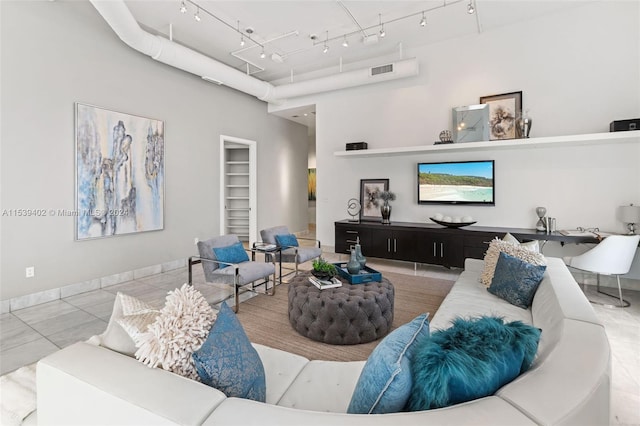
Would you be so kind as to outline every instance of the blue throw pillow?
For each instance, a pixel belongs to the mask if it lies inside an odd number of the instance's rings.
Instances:
[[[235,263],[235,264],[247,261],[249,261],[248,255],[243,246],[241,242],[238,242],[229,246],[213,248],[213,251],[217,260],[221,262],[231,263]],[[219,265],[219,268],[222,269],[229,265]]]
[[[402,326],[392,332],[382,340],[370,355],[362,371],[351,399],[347,412],[353,414],[378,414],[398,412],[404,408],[409,398],[412,382],[410,363],[418,341],[429,338],[429,331],[428,314],[422,314],[409,323]]]
[[[491,283],[487,290],[491,293],[516,306],[526,309],[531,306],[534,296],[546,270],[546,266],[531,264],[511,255],[501,252],[496,265],[494,276]]]
[[[200,348],[192,355],[197,373],[202,382],[221,391],[228,397],[236,397],[265,402],[266,396],[266,385],[264,368],[258,353],[252,345],[233,311],[223,301],[219,312],[206,340]]]
[[[424,410],[443,407],[491,395],[529,368],[536,354],[541,330],[518,321],[505,324],[501,317],[481,317],[468,320],[457,318],[449,329],[436,331],[427,339],[418,345],[412,363],[413,386],[407,408],[412,411]]]
[[[298,241],[295,235],[291,234],[285,234],[281,235],[276,235],[275,238],[277,245],[281,247],[298,247],[299,245]]]

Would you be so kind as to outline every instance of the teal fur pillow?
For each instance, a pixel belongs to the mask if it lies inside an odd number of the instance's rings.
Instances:
[[[213,248],[213,251],[217,260],[221,262],[238,264],[249,260],[248,255],[243,246],[241,242],[236,243],[225,247]],[[219,265],[219,268],[222,269],[229,265]]]
[[[192,355],[197,373],[202,382],[223,392],[228,397],[235,397],[249,399],[265,403],[266,397],[266,383],[264,367],[258,353],[252,345],[233,311],[223,301],[219,312],[206,340],[200,348]]]
[[[295,235],[293,234],[284,234],[282,235],[276,235],[275,238],[277,245],[284,248],[291,247],[298,247],[299,245],[298,241]]]
[[[362,371],[351,399],[347,412],[351,414],[382,414],[402,411],[408,401],[412,383],[410,362],[418,342],[429,338],[429,331],[428,314],[422,314],[409,323],[403,325],[386,336],[371,353]]]
[[[494,394],[500,388],[514,379],[529,368],[535,357],[541,331],[535,327],[516,321],[505,324],[503,319],[498,317],[480,317],[468,320],[460,318],[454,320],[451,328],[434,332],[430,338],[419,344],[413,356],[411,367],[413,379],[412,389],[407,408],[412,411],[424,410],[444,407]]]
[[[531,264],[511,255],[501,252],[498,259],[491,285],[486,289],[491,293],[518,307],[525,309],[530,307],[538,287],[543,278],[544,273],[546,269],[546,265],[537,265]]]

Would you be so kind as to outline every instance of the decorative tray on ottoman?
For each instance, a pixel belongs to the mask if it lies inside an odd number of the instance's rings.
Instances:
[[[361,269],[359,273],[353,275],[349,273],[346,266],[348,264],[345,262],[337,262],[339,263],[334,263],[340,276],[344,278],[351,284],[361,284],[370,282],[375,281],[380,282],[382,278],[381,273],[365,265],[364,269]]]

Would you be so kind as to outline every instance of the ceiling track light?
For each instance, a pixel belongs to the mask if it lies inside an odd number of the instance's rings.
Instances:
[[[187,12],[187,8],[185,3],[184,0],[181,2],[180,11],[183,15],[184,14]]]
[[[381,14],[379,14],[379,21],[381,28],[380,32],[379,33],[380,37],[383,38],[386,36],[386,33],[384,29],[384,23],[382,23],[381,16]]]
[[[349,44],[347,40],[346,36],[345,34],[342,44],[342,46],[346,48],[349,47]]]
[[[194,15],[194,19],[198,22],[202,21],[201,20],[200,13],[200,11],[199,6],[195,14]]]
[[[260,56],[260,58],[263,59],[266,57],[266,54],[264,50],[264,48],[263,46]]]
[[[241,47],[244,47],[245,43],[244,36],[240,30],[239,19],[237,22],[237,32],[241,35],[240,44]]]
[[[328,35],[328,31],[326,31],[325,41],[324,42],[323,53],[327,53],[329,49],[328,44],[327,46]]]
[[[475,12],[475,8],[473,4],[473,0],[469,0],[469,2],[467,8],[467,13],[469,14],[473,14]]]
[[[427,23],[425,15],[425,13],[423,10],[422,14],[422,18],[420,22],[420,26],[425,27]]]

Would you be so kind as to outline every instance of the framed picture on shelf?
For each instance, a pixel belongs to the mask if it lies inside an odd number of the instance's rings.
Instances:
[[[480,104],[489,104],[489,136],[490,140],[516,139],[517,135],[516,131],[518,114],[522,111],[522,91],[502,94],[480,97]]]
[[[360,221],[374,221],[381,220],[382,216],[379,205],[376,199],[381,192],[389,190],[389,179],[361,179],[360,198],[361,209],[360,214]]]

